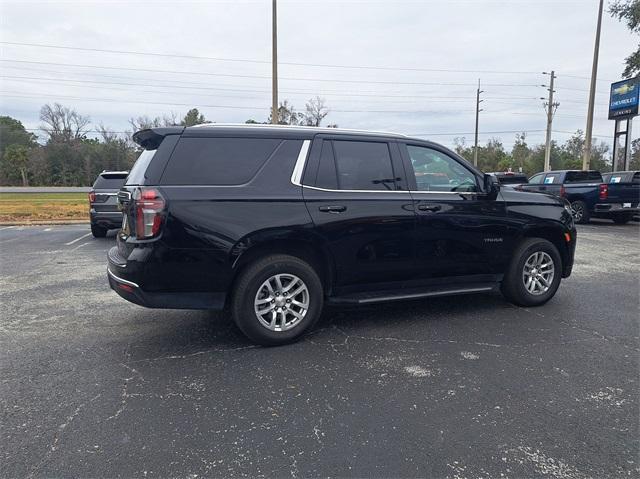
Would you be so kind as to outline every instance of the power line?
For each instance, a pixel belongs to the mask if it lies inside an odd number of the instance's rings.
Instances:
[[[66,63],[52,62],[29,61],[9,59],[0,59],[0,61],[7,62],[34,64],[41,64],[71,67],[78,67],[102,69],[109,69],[158,73],[170,73],[196,75],[213,76],[237,78],[246,78],[270,80],[272,76],[248,75],[185,71],[134,68],[130,67],[117,67],[97,65],[70,64]],[[315,78],[281,77],[279,79],[294,81],[325,82],[364,84],[412,85],[457,86],[473,86],[474,84],[468,83],[446,82],[413,82],[370,80],[358,80]],[[531,84],[520,84],[499,83],[495,84],[488,84],[489,86],[504,87],[536,87],[539,85]]]
[[[156,56],[174,58],[244,63],[267,64],[272,64],[267,60],[245,59],[199,56],[191,55],[136,51],[104,49],[45,44],[17,42],[0,41],[1,44],[42,48],[58,49],[93,52],[147,56]],[[437,72],[452,73],[471,73],[504,74],[538,74],[541,72],[533,71],[518,71],[484,70],[446,69],[434,69],[411,67],[388,67],[365,65],[316,64],[314,63],[290,62],[284,62],[280,61],[279,64],[298,66],[355,69],[378,70],[401,71]]]
[[[135,86],[184,89],[191,90],[195,89],[210,90],[255,92],[268,93],[268,90],[234,89],[222,89],[208,86],[206,87],[174,85],[165,85],[161,84],[157,85],[122,82],[77,79],[55,78],[29,76],[7,75],[0,75],[0,78],[34,81],[40,81],[54,83],[78,83],[83,84],[90,83],[112,85]],[[383,95],[377,94],[367,95],[355,93],[336,93],[335,96],[368,96],[372,97],[405,98],[446,99],[452,100],[463,99],[469,99],[473,97],[467,97],[455,96],[451,97],[443,96],[433,97],[422,95]],[[511,96],[507,97],[491,97],[491,99],[537,99],[534,97],[522,97]],[[313,90],[306,90],[311,93],[317,92]]]
[[[124,100],[74,96],[61,95],[53,93],[48,94],[40,93],[36,95],[18,95],[14,94],[6,95],[4,91],[0,91],[6,98],[29,98],[40,99],[44,97],[49,97],[62,98],[81,101],[91,101],[109,103],[140,104],[174,106],[180,106],[193,107],[195,103],[161,102],[154,102],[135,100]],[[332,109],[331,111],[337,113],[379,113],[408,114],[417,114],[421,113],[432,114],[440,114],[461,113],[468,110],[447,110],[449,111],[435,110],[342,110]],[[196,106],[208,108],[230,109],[253,110],[263,110],[264,106],[215,105],[207,104],[199,104]]]

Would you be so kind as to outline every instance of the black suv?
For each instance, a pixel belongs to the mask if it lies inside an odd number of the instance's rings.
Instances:
[[[128,175],[129,171],[103,171],[96,179],[88,195],[89,197],[90,217],[91,231],[94,237],[105,237],[109,229],[121,228],[123,217],[122,212],[118,210],[117,193],[123,185]]]
[[[144,148],[118,196],[126,216],[116,244],[108,253],[108,275],[111,288],[131,302],[152,308],[229,309],[240,330],[257,343],[272,345],[292,341],[310,329],[319,318],[324,304],[360,304],[459,294],[501,291],[509,301],[526,306],[542,305],[555,294],[561,279],[571,275],[577,232],[565,200],[546,195],[501,189],[494,175],[484,175],[459,156],[438,144],[395,134],[300,127],[208,125],[199,127],[154,128],[137,132],[133,139]]]

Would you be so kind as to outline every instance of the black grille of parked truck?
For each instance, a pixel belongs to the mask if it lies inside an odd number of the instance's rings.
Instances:
[[[437,144],[396,134],[298,127],[208,125],[199,127],[158,128],[136,132],[133,139],[144,148],[118,197],[125,216],[115,247],[108,252],[108,276],[111,287],[122,297],[134,303],[154,308],[227,309],[242,331],[255,342],[272,345],[293,341],[315,325],[325,304],[352,305],[450,295],[499,291],[511,302],[529,307],[543,304],[555,294],[561,280],[571,274],[577,233],[566,201],[547,195],[502,189],[494,176],[485,175],[455,153]]]

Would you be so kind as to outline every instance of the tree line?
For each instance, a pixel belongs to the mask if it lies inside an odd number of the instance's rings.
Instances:
[[[142,116],[129,119],[130,130],[120,134],[101,123],[93,125],[90,118],[58,103],[42,105],[39,116],[41,123],[39,130],[41,137],[27,130],[19,120],[8,116],[0,116],[0,185],[23,186],[90,186],[102,170],[130,170],[141,150],[132,140],[133,133],[143,129],[176,125],[192,126],[211,122],[196,108],[191,109],[181,118],[175,113],[154,117]],[[279,124],[320,126],[329,111],[323,98],[317,97],[306,102],[304,111],[298,111],[286,100],[281,103],[278,112]],[[246,123],[261,123],[253,119],[248,119]],[[262,123],[272,123],[270,116]]]
[[[131,139],[133,133],[142,129],[174,125],[191,126],[210,122],[194,107],[181,118],[175,113],[153,118],[145,116],[129,119],[130,130],[119,134],[101,123],[92,126],[91,119],[61,104],[45,105],[40,110],[41,138],[26,129],[19,120],[6,116],[0,116],[0,185],[35,186],[90,186],[102,170],[129,170],[140,152],[139,148]],[[543,170],[544,161],[544,145],[530,145],[524,132],[517,135],[511,150],[506,149],[499,138],[491,138],[478,151],[479,168],[485,171],[522,171],[530,175]],[[279,124],[320,126],[329,112],[322,98],[317,97],[307,102],[303,111],[298,111],[286,100],[281,103],[278,112]],[[581,169],[584,140],[583,132],[579,130],[563,143],[551,142],[551,169]],[[591,168],[606,171],[610,169],[609,146],[603,142],[593,142]],[[473,148],[467,145],[465,138],[455,138],[455,151],[470,162],[473,157]],[[631,168],[640,170],[640,139],[633,141]],[[260,122],[250,118],[246,123],[255,124]],[[262,123],[272,123],[270,117]],[[334,123],[327,127],[338,127]]]

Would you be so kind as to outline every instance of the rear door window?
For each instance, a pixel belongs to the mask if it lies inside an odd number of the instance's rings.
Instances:
[[[176,147],[163,174],[161,184],[168,185],[238,185],[246,183],[253,179],[259,170],[274,152],[282,140],[269,138],[181,138]]]
[[[344,141],[332,141],[334,150],[339,190],[396,190],[395,179],[388,144],[384,142]]]
[[[332,144],[330,141],[323,141],[322,147],[315,185],[320,188],[329,189],[338,189],[337,174]]]

